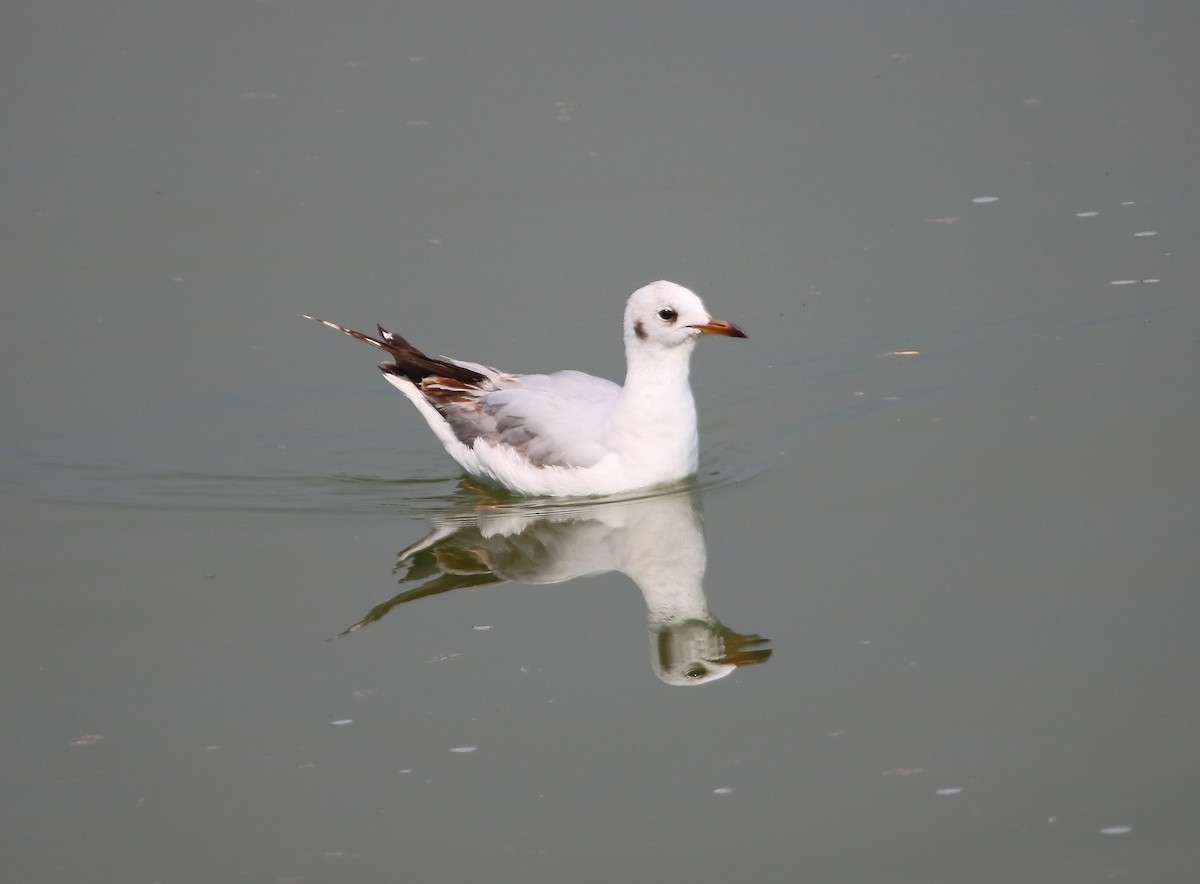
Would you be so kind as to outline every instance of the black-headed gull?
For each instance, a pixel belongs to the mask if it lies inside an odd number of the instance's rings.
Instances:
[[[568,497],[614,494],[678,481],[695,473],[698,463],[697,423],[694,401],[688,380],[690,354],[700,334],[746,337],[736,325],[712,318],[697,295],[674,282],[658,281],[633,292],[623,314],[627,372],[624,386],[577,371],[521,375],[462,360],[427,356],[400,336],[379,327],[379,339],[324,320],[305,316],[387,352],[393,359],[380,365],[385,377],[414,403],[452,458],[468,473],[522,495]]]

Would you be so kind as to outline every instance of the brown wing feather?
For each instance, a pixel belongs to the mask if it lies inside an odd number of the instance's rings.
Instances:
[[[450,386],[460,388],[479,385],[488,381],[486,376],[476,371],[449,361],[428,356],[399,335],[388,331],[381,326],[377,326],[380,335],[378,339],[335,323],[307,315],[303,316],[384,351],[392,357],[392,361],[383,363],[379,366],[382,371],[404,377],[424,389],[424,380],[454,382]]]

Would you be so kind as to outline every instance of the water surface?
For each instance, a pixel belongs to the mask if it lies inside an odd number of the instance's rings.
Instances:
[[[8,16],[4,65],[11,98],[2,243],[8,285],[2,343],[5,729],[3,840],[11,878],[34,881],[558,881],[1083,882],[1194,879],[1198,525],[1197,301],[1195,10],[1178,6],[864,4],[416,6],[282,2],[173,7],[119,3],[96,7],[32,6]],[[528,372],[571,367],[619,378],[621,305],[632,289],[663,276],[692,287],[750,339],[702,342],[693,360],[704,453],[692,488],[652,499],[561,507],[497,498],[466,483],[406,402],[376,376],[371,353],[299,319],[310,311],[361,328],[380,321],[430,350]]]

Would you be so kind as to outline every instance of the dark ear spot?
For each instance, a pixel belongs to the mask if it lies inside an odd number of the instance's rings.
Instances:
[[[646,331],[641,321],[642,320],[636,320],[634,326],[634,331],[637,338],[641,340],[645,340],[647,336]]]

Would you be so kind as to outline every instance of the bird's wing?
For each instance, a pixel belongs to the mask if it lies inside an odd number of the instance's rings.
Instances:
[[[621,388],[613,382],[575,371],[563,371],[548,375],[495,375],[492,380],[492,389],[482,389],[475,395],[436,405],[461,441],[470,446],[476,438],[510,448],[537,466],[590,467],[613,451],[606,444],[611,437],[609,418]]]
[[[378,367],[419,406],[430,407],[443,418],[455,438],[470,449],[479,440],[512,450],[536,466],[590,467],[613,451],[605,443],[611,439],[610,420],[613,407],[621,388],[613,382],[576,371],[529,375],[510,374],[474,362],[426,355],[402,337],[379,326],[377,338],[316,317],[305,316],[385,352],[393,358]],[[437,416],[425,414],[433,423]]]

